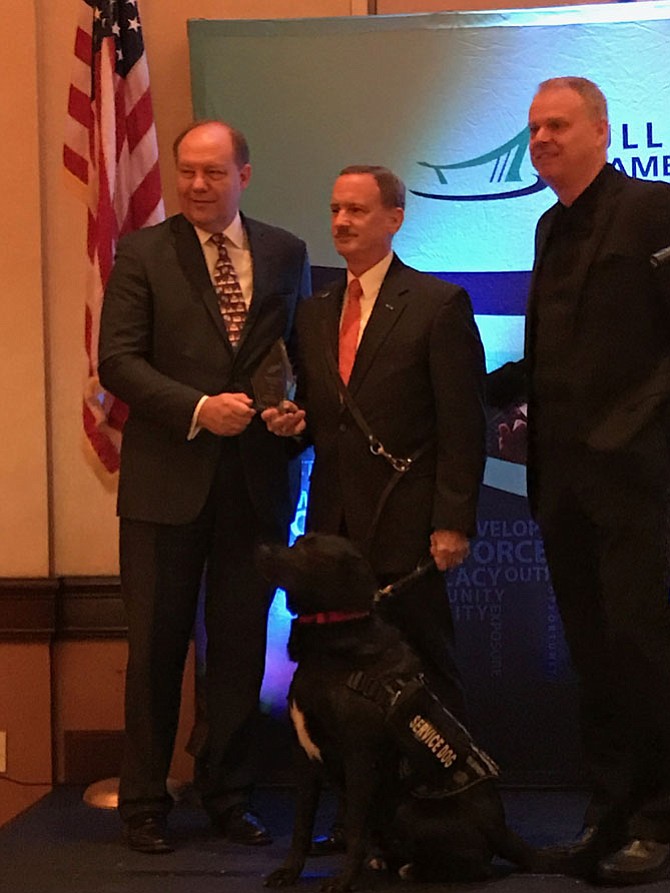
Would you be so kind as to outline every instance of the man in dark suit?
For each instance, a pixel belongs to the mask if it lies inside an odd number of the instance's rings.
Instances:
[[[293,508],[286,444],[270,434],[255,411],[250,378],[277,339],[291,340],[297,301],[310,290],[306,245],[290,233],[239,215],[239,200],[251,176],[248,146],[242,134],[220,121],[197,122],[177,138],[174,146],[181,214],[122,239],[105,295],[100,332],[99,373],[102,384],[130,406],[123,439],[119,491],[121,585],[129,619],[129,655],[126,685],[126,748],[118,802],[129,846],[150,853],[170,852],[165,821],[171,802],[165,787],[177,729],[183,668],[193,624],[200,583],[205,567],[206,685],[208,736],[205,748],[202,799],[214,825],[232,841],[249,844],[269,843],[270,836],[248,802],[254,779],[252,759],[259,692],[264,669],[267,614],[273,592],[254,567],[253,552],[259,540],[285,540]]]
[[[418,581],[382,603],[382,608],[423,657],[432,682],[456,714],[463,716],[464,703],[452,651],[452,621],[442,572],[461,563],[468,553],[468,539],[474,533],[477,498],[484,464],[483,350],[467,293],[462,288],[407,267],[392,251],[392,239],[404,220],[405,186],[392,172],[382,167],[354,166],[344,169],[334,184],[331,202],[331,228],[336,250],[347,262],[346,279],[302,303],[298,316],[299,391],[304,404],[300,412],[282,415],[273,409],[263,414],[270,428],[280,434],[297,434],[305,424],[315,449],[307,519],[308,530],[346,535],[367,555],[381,584],[386,585],[413,571],[419,562],[432,556],[436,565]],[[346,344],[352,305],[356,306],[353,350]],[[397,470],[384,452],[395,459],[412,459],[406,472]],[[384,448],[371,452],[369,434]],[[342,398],[342,379],[347,380],[350,398]]]
[[[606,100],[595,84],[582,78],[555,78],[541,84],[529,112],[531,159],[539,174],[560,199],[538,222],[536,255],[528,305],[524,361],[502,367],[489,377],[489,397],[497,405],[528,397],[528,482],[530,503],[544,536],[546,555],[574,666],[580,678],[580,717],[584,751],[594,786],[582,833],[574,843],[555,850],[567,866],[596,880],[618,884],[644,883],[670,874],[670,633],[667,522],[670,475],[669,431],[670,361],[670,275],[667,269],[654,270],[649,257],[670,243],[670,185],[633,180],[606,163],[608,128]]]

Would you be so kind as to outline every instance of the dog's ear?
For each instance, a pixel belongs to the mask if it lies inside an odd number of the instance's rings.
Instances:
[[[292,550],[295,554],[300,553],[302,561],[303,579],[310,577],[314,588],[318,588],[325,597],[327,592],[331,594],[329,600],[337,603],[335,607],[344,602],[350,606],[354,601],[357,606],[367,605],[377,588],[377,581],[370,565],[356,545],[349,539],[338,535],[310,533],[296,540]]]
[[[371,567],[359,551],[349,540],[339,536],[310,533],[298,538],[291,548],[275,545],[260,547],[258,551],[260,570],[269,581],[285,590],[290,610],[294,613],[312,613],[331,610],[364,610],[370,607],[378,585]]]

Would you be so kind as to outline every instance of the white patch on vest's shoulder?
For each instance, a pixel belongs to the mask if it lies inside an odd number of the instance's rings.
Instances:
[[[317,760],[323,762],[319,748],[314,743],[309,736],[306,726],[304,714],[300,711],[294,700],[290,702],[290,716],[292,721],[300,744],[303,749],[311,760]]]

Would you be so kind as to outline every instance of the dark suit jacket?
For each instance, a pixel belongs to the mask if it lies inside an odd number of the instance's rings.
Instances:
[[[601,451],[624,450],[641,430],[657,419],[662,426],[670,390],[670,268],[652,269],[649,256],[670,243],[670,184],[635,180],[607,165],[604,171],[604,187],[598,201],[594,231],[579,262],[577,279],[578,297],[573,325],[574,341],[570,355],[577,393],[572,412],[572,426],[565,438]],[[529,400],[529,492],[532,502],[543,457],[539,455],[534,419],[533,373],[538,360],[535,351],[536,307],[542,296],[536,288],[536,275],[558,205],[554,206],[539,219],[536,234],[536,254],[527,312],[525,358],[519,364],[508,364],[488,377],[487,392],[495,406],[521,397]]]
[[[477,498],[484,462],[483,351],[467,294],[463,289],[412,269],[395,257],[380,291],[360,344],[348,388],[372,431],[395,457],[409,457],[426,442],[432,445],[392,491],[376,530],[370,556],[377,574],[409,571],[428,552],[430,532],[436,527],[473,533]],[[309,432],[316,446],[307,522],[309,529],[337,533],[343,516],[350,538],[365,548],[380,496],[394,471],[382,457],[371,455],[363,434],[341,402],[328,354],[336,369],[339,320],[345,286],[344,281],[302,303],[298,313],[298,330],[300,391],[305,395]]]
[[[132,519],[179,525],[193,520],[204,505],[219,458],[222,439],[203,429],[191,442],[187,438],[195,407],[202,396],[231,391],[251,392],[250,375],[279,336],[290,341],[298,299],[309,292],[309,267],[305,244],[287,231],[243,217],[253,258],[253,296],[241,341],[235,353],[230,346],[196,231],[182,215],[177,215],[156,226],[136,231],[119,242],[115,264],[107,286],[102,311],[99,350],[99,376],[103,386],[129,404],[130,413],[123,435],[118,504],[119,514]],[[251,498],[257,509],[275,523],[286,525],[290,511],[286,443],[269,433],[258,416],[237,439]]]

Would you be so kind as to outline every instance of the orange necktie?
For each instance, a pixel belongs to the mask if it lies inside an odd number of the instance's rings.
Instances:
[[[361,305],[360,301],[363,293],[359,279],[352,279],[348,287],[347,299],[341,321],[339,337],[339,371],[342,379],[347,385],[354,364],[358,342],[361,318]]]

